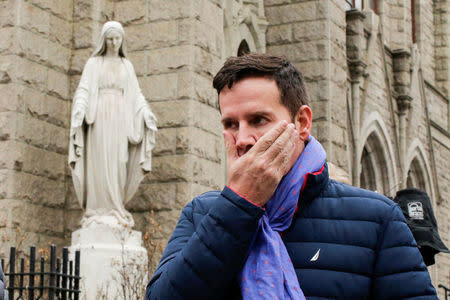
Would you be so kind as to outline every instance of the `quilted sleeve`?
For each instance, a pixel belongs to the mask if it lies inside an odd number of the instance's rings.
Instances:
[[[211,207],[199,224],[194,225],[193,216],[196,212],[195,207],[198,199],[187,205],[182,212],[178,223],[170,239],[157,269],[147,287],[146,300],[183,299],[217,299],[223,296],[231,282],[242,268],[247,256],[247,252],[258,226],[258,222],[265,210],[250,203],[226,187],[220,194],[214,194]]]
[[[372,286],[372,299],[417,299],[425,300],[438,299],[425,264],[419,251],[415,240],[407,225],[404,217],[400,209],[397,205],[393,205],[388,218],[383,225],[383,231],[380,239],[378,243],[378,254],[374,270],[374,278]]]

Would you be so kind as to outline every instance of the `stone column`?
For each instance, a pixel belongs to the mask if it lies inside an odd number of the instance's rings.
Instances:
[[[407,138],[406,133],[406,126],[408,123],[408,113],[411,107],[412,99],[410,89],[411,84],[410,61],[410,53],[404,49],[394,50],[392,54],[393,60],[393,76],[394,80],[393,84],[395,92],[395,97],[397,101],[398,114],[399,118],[399,142],[400,162],[401,170],[405,170],[405,163],[406,156],[405,154],[407,150],[406,143]],[[401,188],[406,188],[406,183],[407,173],[402,174],[401,183]]]
[[[313,114],[313,122],[312,133],[323,145],[327,152],[328,159],[345,170],[349,169],[347,150],[348,145],[346,100],[347,70],[345,48],[345,15],[344,6],[341,1],[293,1],[271,0],[265,2],[265,14],[268,22],[267,43],[266,52],[270,53],[284,55],[298,67],[304,76],[310,97]]]
[[[389,44],[391,49],[400,49],[409,48],[412,43],[411,21],[410,6],[410,0],[401,0],[399,1],[393,1],[389,3],[389,8],[384,10],[385,13],[387,13],[390,23],[389,36],[390,34],[390,42]]]
[[[361,96],[360,90],[363,79],[362,78],[365,72],[366,65],[363,61],[364,45],[366,41],[364,34],[364,23],[365,15],[358,10],[351,10],[346,12],[346,21],[347,25],[346,30],[346,40],[347,60],[351,83],[351,108],[350,118],[352,127],[350,129],[352,132],[353,141],[352,158],[352,181],[353,185],[360,186],[360,175],[361,169],[360,158],[358,155],[358,151],[360,142],[360,134],[361,124],[360,120],[361,116]]]

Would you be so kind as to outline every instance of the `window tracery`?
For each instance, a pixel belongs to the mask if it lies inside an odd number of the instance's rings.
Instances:
[[[223,58],[225,58],[238,55],[238,50],[242,51],[264,53],[266,46],[266,31],[268,23],[264,14],[264,5],[263,0],[233,0],[224,2],[224,39]]]

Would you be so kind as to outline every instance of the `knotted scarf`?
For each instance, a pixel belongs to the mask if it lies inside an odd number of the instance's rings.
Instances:
[[[279,233],[287,229],[291,224],[299,199],[299,195],[307,174],[320,170],[325,163],[326,153],[319,142],[310,136],[305,148],[290,171],[284,176],[272,197],[267,203],[265,212],[259,222],[259,227],[249,253],[248,258],[240,275],[239,281],[243,300],[263,299],[296,300],[305,298],[300,286],[292,263]]]

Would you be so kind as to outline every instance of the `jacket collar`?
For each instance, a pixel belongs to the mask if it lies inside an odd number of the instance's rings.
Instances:
[[[300,192],[298,205],[296,207],[310,204],[322,191],[328,183],[329,179],[328,166],[326,162],[325,163],[321,170],[313,173],[308,173],[305,175],[306,177]]]

